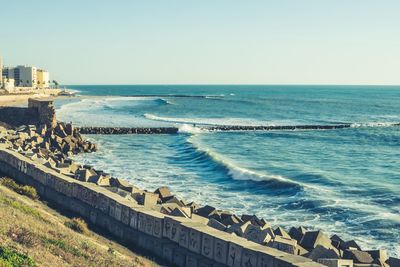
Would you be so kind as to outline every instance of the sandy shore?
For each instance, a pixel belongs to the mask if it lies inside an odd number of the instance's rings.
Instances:
[[[34,92],[27,92],[11,94],[0,94],[0,106],[27,106],[28,100],[30,98],[39,98],[46,97],[57,96],[58,94],[61,90],[59,89],[47,89],[43,90],[38,90]]]

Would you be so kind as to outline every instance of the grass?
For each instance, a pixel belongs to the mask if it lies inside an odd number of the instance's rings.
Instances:
[[[3,267],[21,267],[23,266],[32,267],[36,266],[35,262],[30,257],[18,252],[15,250],[6,247],[0,246],[0,266]]]
[[[81,219],[76,218],[68,219],[38,200],[33,200],[24,195],[17,194],[7,186],[0,183],[0,267],[23,266],[125,266],[156,266],[158,265],[143,257],[136,254],[124,247],[91,231],[87,227],[85,222]]]
[[[15,181],[9,178],[5,177],[1,178],[0,179],[0,184],[1,184],[9,188],[18,193],[26,196],[30,198],[35,200],[39,198],[38,194],[35,188],[30,186],[24,185],[20,185],[15,182]]]
[[[67,227],[79,233],[84,234],[88,234],[89,230],[87,225],[85,221],[83,219],[79,218],[74,218],[70,220],[69,220],[64,223]]]

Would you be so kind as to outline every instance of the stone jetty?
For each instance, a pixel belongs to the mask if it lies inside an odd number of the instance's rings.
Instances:
[[[337,124],[335,125],[301,125],[279,126],[231,126],[227,125],[213,126],[199,126],[198,129],[206,131],[276,131],[281,130],[281,131],[304,130],[332,130],[337,129],[350,128],[352,124]],[[123,134],[175,134],[179,132],[179,128],[175,127],[136,127],[132,128],[126,127],[95,127],[83,126],[78,128],[81,134],[116,134],[114,135]]]
[[[175,266],[320,266],[386,267],[399,265],[399,259],[388,256],[386,250],[363,250],[356,240],[345,240],[336,235],[330,236],[321,231],[302,227],[293,227],[289,229],[271,225],[266,219],[250,214],[237,214],[210,206],[181,199],[166,187],[161,187],[152,192],[137,187],[126,180],[115,177],[90,165],[82,165],[70,159],[73,154],[86,152],[90,153],[97,150],[96,145],[85,140],[71,124],[57,123],[54,127],[26,125],[13,129],[0,128],[0,171],[16,177],[31,177],[40,181],[43,186],[38,192],[47,192],[52,188],[64,194],[60,203],[65,206],[70,201],[62,183],[72,184],[71,198],[79,199],[96,208],[88,212],[76,202],[69,208],[114,233],[131,239],[140,247],[151,250],[156,243],[164,244],[157,255]],[[122,232],[126,227],[133,230],[127,237]],[[38,175],[35,167],[49,175]],[[51,199],[55,192],[42,194]],[[91,190],[97,192],[96,197],[92,196]],[[22,175],[15,176],[15,169]],[[105,223],[104,219],[113,221]],[[15,168],[8,166],[16,164]],[[27,182],[26,178],[20,182]],[[112,223],[115,219],[119,223]]]

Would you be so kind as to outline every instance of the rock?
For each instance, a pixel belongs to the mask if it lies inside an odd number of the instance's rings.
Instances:
[[[319,259],[338,259],[340,258],[338,250],[334,249],[335,248],[328,249],[320,245],[318,245],[308,254],[308,258],[313,259],[311,260],[316,261]]]
[[[263,226],[266,224],[263,221],[256,216],[254,215],[242,215],[241,218],[243,222],[247,222],[248,221],[252,224],[258,226]]]
[[[216,208],[212,207],[213,206],[206,205],[206,206],[199,208],[196,210],[195,209],[195,214],[199,215],[200,216],[205,217],[207,218],[213,214],[217,212]]]
[[[351,249],[361,250],[360,246],[353,240],[352,240],[345,242],[341,242],[339,246],[340,248],[340,249],[344,250]]]
[[[110,178],[110,185],[132,193],[133,192],[138,188],[132,185],[127,181],[123,179],[115,178]]]
[[[399,258],[389,257],[389,260],[388,258],[387,262],[390,266],[391,267],[400,267],[400,260]]]
[[[172,216],[182,217],[189,218],[189,215],[184,212],[181,207],[177,207],[168,214]]]
[[[94,183],[100,186],[110,186],[110,177],[108,177],[101,175],[94,175],[89,177],[88,182]]]
[[[290,235],[282,228],[281,227],[277,227],[274,231],[274,234],[280,236],[291,239]]]
[[[172,196],[172,195],[168,187],[161,187],[157,189],[153,192],[157,194],[158,194],[160,199],[161,199],[162,202],[165,202],[162,200],[170,197]]]
[[[275,236],[275,237],[272,242],[268,244],[270,246],[276,249],[292,254],[296,254],[297,250],[296,251],[297,241],[295,240],[290,238],[286,238],[281,236]]]
[[[243,222],[237,215],[232,214],[228,216],[221,216],[222,222],[225,225],[229,226]]]
[[[75,172],[75,179],[78,179],[76,180],[87,182],[90,176],[94,176],[92,175],[91,175],[90,171],[86,169],[80,169]]]
[[[300,243],[301,246],[310,251],[313,249],[318,245],[320,245],[328,249],[332,247],[330,238],[325,234],[321,231],[310,231],[306,232],[302,239]]]
[[[226,226],[215,219],[213,218],[211,218],[208,223],[207,225],[213,228],[221,231],[225,231],[227,227]]]
[[[180,207],[184,207],[184,204],[175,196],[172,196],[168,197],[164,199],[164,203],[174,203],[180,206]]]
[[[354,261],[354,263],[359,263],[368,264],[373,263],[374,260],[368,252],[361,251],[357,250],[348,250],[350,249],[343,251],[343,258],[346,259],[350,259]]]
[[[246,230],[249,225],[251,225],[251,222],[249,221],[245,222],[243,222],[233,225],[228,228],[227,228],[226,232],[230,233],[234,233],[238,236],[243,237]]]
[[[139,193],[135,194],[135,199],[139,204],[144,206],[148,208],[150,208],[154,207],[157,203],[158,198],[158,194],[156,194],[148,192],[141,192],[143,193]]]
[[[340,244],[344,243],[345,241],[339,237],[339,236],[335,234],[336,235],[331,236],[331,243],[334,247],[338,249],[340,248]]]
[[[272,230],[268,228],[266,228],[262,229],[260,226],[256,226],[250,223],[246,229],[243,235],[246,239],[262,245],[268,244],[272,239],[273,237],[271,234]]]
[[[374,260],[380,260],[382,262],[386,262],[388,259],[388,255],[386,250],[366,250],[365,252],[369,253]]]
[[[292,227],[289,232],[290,237],[293,239],[297,240],[297,241],[299,244],[301,240],[307,231],[306,230],[304,227],[297,227],[299,228]]]
[[[319,259],[317,262],[326,266],[331,267],[353,267],[353,262],[352,260],[336,259]]]

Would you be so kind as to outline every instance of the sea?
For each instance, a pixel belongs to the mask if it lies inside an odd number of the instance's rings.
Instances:
[[[241,214],[254,214],[267,220],[271,225],[289,228],[293,226],[304,226],[310,229],[320,229],[330,234],[337,234],[345,240],[355,239],[363,249],[383,248],[388,250],[391,255],[400,256],[400,127],[400,96],[400,86],[232,85],[82,85],[69,87],[82,97],[56,101],[57,119],[81,126],[148,127],[174,126],[179,128],[178,134],[146,135],[86,135],[100,146],[97,153],[76,155],[77,162],[90,164],[115,176],[129,180],[134,185],[150,190],[167,185],[178,197]],[[206,131],[204,127],[220,125],[328,125],[350,123],[350,128],[331,130],[246,131]]]

